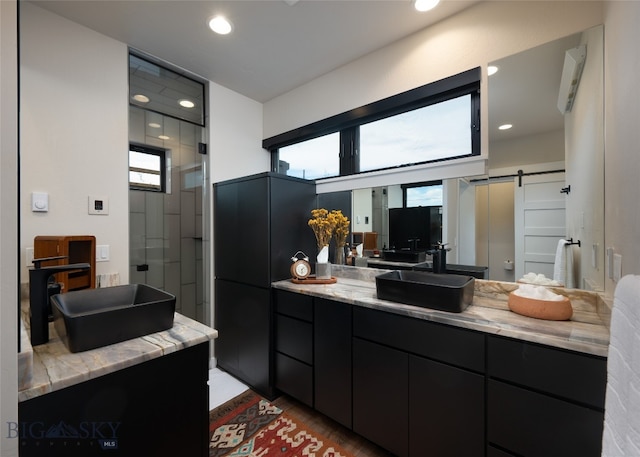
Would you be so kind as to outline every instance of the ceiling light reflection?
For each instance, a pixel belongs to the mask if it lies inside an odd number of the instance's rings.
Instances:
[[[134,94],[132,98],[136,101],[142,103],[147,103],[151,100],[148,97],[142,94]]]

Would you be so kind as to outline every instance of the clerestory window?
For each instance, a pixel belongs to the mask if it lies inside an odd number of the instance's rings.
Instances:
[[[272,153],[272,170],[280,173],[307,179],[319,179],[415,165],[480,155],[480,67],[466,72],[411,90],[265,140],[262,146]]]

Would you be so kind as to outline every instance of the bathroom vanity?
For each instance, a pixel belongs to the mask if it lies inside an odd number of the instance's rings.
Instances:
[[[474,303],[461,313],[450,313],[376,299],[375,279],[381,270],[345,267],[336,273],[339,281],[331,285],[301,285],[286,281],[274,282],[275,308],[275,388],[296,398],[399,456],[435,455],[504,457],[509,456],[600,456],[609,331],[596,309],[603,305],[596,294],[574,290],[565,291],[572,299],[575,315],[570,322],[549,322],[521,316],[509,311],[507,301],[508,293],[518,286],[511,283],[476,280]]]
[[[23,358],[28,366],[20,366],[21,383],[19,394],[19,426],[9,425],[9,433],[20,440],[20,456],[74,456],[111,455],[115,456],[174,455],[204,457],[208,455],[208,377],[210,340],[217,338],[217,331],[179,314],[175,314],[173,327],[164,331],[83,352],[71,353],[59,337],[51,323],[49,342],[32,348],[23,334]]]

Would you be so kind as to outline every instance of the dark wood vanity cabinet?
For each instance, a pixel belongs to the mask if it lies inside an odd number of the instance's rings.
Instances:
[[[276,289],[276,384],[278,388],[344,425],[398,456],[547,457],[600,456],[606,379],[606,358],[590,355],[368,308]]]
[[[202,343],[64,388],[18,403],[18,417],[20,425],[20,457],[73,457],[116,456],[121,457],[166,456],[203,457],[209,456],[209,398],[208,375],[210,355],[208,342]]]
[[[299,294],[282,291],[275,291],[275,385],[277,389],[288,394],[351,429],[351,306],[346,304]]]
[[[399,456],[420,456],[425,454],[443,456],[483,456],[485,451],[484,429],[485,417],[484,395],[485,391],[484,361],[485,336],[480,333],[389,313],[361,308],[356,308],[353,319],[353,430]]]
[[[519,456],[580,456],[600,456],[604,416],[604,406],[606,383],[606,358],[579,353],[512,339],[488,336],[488,384],[487,388],[488,426],[487,440],[491,446]]]

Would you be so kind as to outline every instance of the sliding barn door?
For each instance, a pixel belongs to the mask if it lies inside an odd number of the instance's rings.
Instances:
[[[565,194],[560,192],[565,185],[565,173],[551,173],[539,175],[525,176],[521,178],[515,178],[514,193],[515,251],[515,275],[516,281],[528,272],[541,273],[549,278],[553,278],[553,270],[557,245],[559,240],[566,237],[565,200]]]

